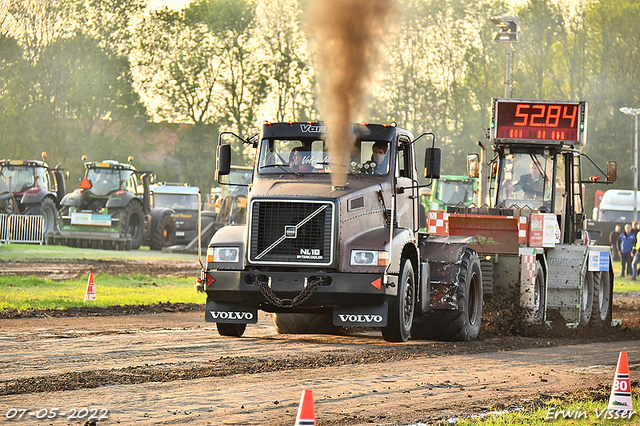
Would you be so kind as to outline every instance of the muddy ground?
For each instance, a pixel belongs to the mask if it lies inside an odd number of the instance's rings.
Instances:
[[[594,392],[598,398],[607,399],[619,351],[628,350],[632,382],[636,380],[640,357],[640,324],[638,310],[640,298],[634,293],[615,297],[614,317],[621,325],[605,329],[578,329],[524,330],[515,328],[513,318],[490,310],[491,300],[479,341],[467,343],[450,343],[412,340],[403,344],[384,343],[378,330],[351,330],[344,336],[276,334],[270,314],[261,313],[258,324],[249,326],[241,339],[219,337],[213,324],[204,322],[203,305],[166,304],[58,311],[2,312],[0,328],[0,416],[21,408],[29,410],[17,424],[84,424],[88,418],[71,415],[84,407],[104,415],[96,424],[177,424],[210,425],[260,424],[267,425],[294,424],[301,389],[313,389],[318,425],[385,425],[432,424],[454,418],[537,405],[554,395],[563,399],[578,392]],[[175,275],[198,276],[198,268],[188,264],[90,261],[94,273],[142,273],[158,276]],[[0,273],[27,274],[19,269],[60,271],[58,276],[86,275],[88,264],[46,262],[35,266],[16,263],[0,263]],[[54,407],[61,408],[53,418],[40,421],[37,416]]]

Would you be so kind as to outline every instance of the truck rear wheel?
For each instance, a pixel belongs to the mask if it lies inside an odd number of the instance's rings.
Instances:
[[[612,317],[612,301],[613,297],[612,292],[613,287],[611,281],[613,275],[611,270],[607,271],[595,272],[593,275],[594,279],[593,308],[590,320],[590,325],[599,327],[611,325]]]
[[[143,210],[141,205],[136,202],[130,202],[126,207],[122,208],[113,209],[112,214],[114,216],[120,215],[120,228],[122,233],[131,235],[131,249],[139,249],[143,238]]]
[[[165,211],[151,211],[152,225],[152,230],[149,245],[151,250],[160,250],[164,247],[175,245],[176,241],[176,224],[169,211],[165,210]]]
[[[44,220],[44,235],[52,233],[57,227],[58,222],[58,218],[56,206],[54,202],[51,198],[44,198],[41,203],[29,205],[26,207],[25,212],[26,215],[36,215],[43,216]]]
[[[338,335],[343,333],[343,327],[333,325],[333,318],[331,314],[316,314],[294,313],[278,313],[274,315],[274,322],[277,334],[325,334]]]
[[[432,313],[425,316],[422,321],[413,325],[413,337],[436,340],[453,341],[470,341],[476,339],[479,333],[482,314],[482,283],[480,263],[477,252],[467,249],[462,259],[461,266],[458,276],[459,287],[457,293],[458,310],[436,310]]]
[[[216,323],[216,325],[218,332],[221,336],[238,337],[242,336],[246,328],[246,324],[222,323]]]
[[[398,288],[397,296],[391,299],[388,314],[387,326],[382,328],[382,335],[385,340],[391,342],[402,342],[407,341],[410,336],[412,327],[415,307],[415,276],[413,266],[410,259],[405,259],[402,268]]]

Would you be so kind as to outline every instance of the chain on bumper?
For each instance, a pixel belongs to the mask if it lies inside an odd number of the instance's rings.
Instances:
[[[254,276],[254,283],[259,289],[268,303],[278,307],[292,308],[302,304],[311,297],[314,293],[322,284],[325,280],[325,278],[319,277],[310,280],[305,287],[297,296],[292,299],[281,299],[273,292],[269,285],[269,282],[261,280],[259,276]]]

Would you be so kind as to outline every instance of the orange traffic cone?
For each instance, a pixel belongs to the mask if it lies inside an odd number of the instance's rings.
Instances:
[[[87,286],[84,299],[84,302],[90,301],[94,301],[96,300],[95,287],[93,274],[94,273],[90,272]]]
[[[295,426],[316,426],[314,405],[313,401],[312,390],[303,390],[302,393],[298,411]]]
[[[610,398],[608,408],[609,411],[623,412],[626,411],[633,411],[628,364],[627,356],[627,352],[620,352],[619,358],[616,370]]]

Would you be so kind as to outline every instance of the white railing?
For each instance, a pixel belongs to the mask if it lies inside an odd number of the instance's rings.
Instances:
[[[44,244],[45,225],[43,216],[27,215],[12,215],[0,214],[0,242],[7,243],[31,243]]]

